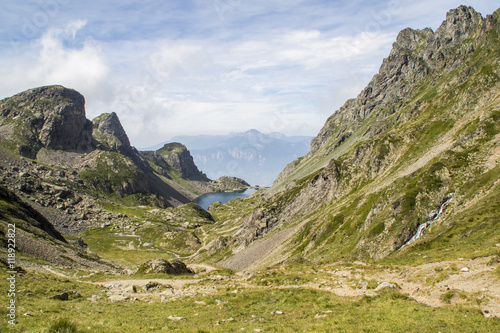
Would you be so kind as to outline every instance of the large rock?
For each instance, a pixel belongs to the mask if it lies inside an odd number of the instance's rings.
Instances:
[[[9,139],[17,143],[19,152],[25,156],[33,158],[42,147],[58,150],[85,152],[92,148],[92,123],[85,117],[84,98],[81,94],[74,90],[59,86],[47,86],[28,90],[9,98],[0,101],[0,139]]]
[[[92,121],[93,125],[93,137],[106,148],[113,151],[119,152],[125,155],[129,155],[132,148],[127,135],[121,124],[119,119],[115,112],[104,114],[97,117]]]
[[[182,177],[186,179],[195,180],[201,180],[205,181],[209,179],[202,174],[194,163],[193,158],[190,153],[185,146],[179,143],[171,143],[167,144],[156,152],[166,161],[169,166],[176,170],[180,172]]]
[[[169,261],[164,259],[152,259],[139,266],[137,273],[146,273],[144,274],[153,273],[162,273],[166,274],[177,275],[194,274],[194,272],[185,265],[182,261],[178,259],[173,261]]]

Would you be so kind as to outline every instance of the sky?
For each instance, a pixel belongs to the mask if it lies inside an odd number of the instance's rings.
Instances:
[[[58,84],[77,90],[85,96],[87,118],[91,119],[103,113],[116,112],[133,145],[139,148],[149,147],[179,135],[224,134],[255,129],[265,133],[278,132],[288,135],[316,135],[330,115],[344,104],[347,99],[355,97],[378,71],[383,59],[387,57],[399,31],[407,27],[422,29],[429,27],[436,30],[445,18],[448,11],[462,4],[471,6],[485,16],[498,8],[499,4],[492,0],[471,0],[467,2],[451,0],[380,0],[376,1],[298,0],[66,0],[3,0],[0,24],[0,99],[34,87]]]

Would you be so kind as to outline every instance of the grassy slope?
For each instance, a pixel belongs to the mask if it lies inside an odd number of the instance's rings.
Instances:
[[[464,123],[459,122],[463,114],[454,114],[451,120],[436,116],[442,109],[463,110],[463,99],[456,97],[465,94],[481,94],[498,84],[498,75],[490,60],[500,58],[498,51],[486,54],[478,50],[472,60],[479,69],[477,74],[448,91],[446,82],[454,82],[460,73],[460,69],[430,87],[425,80],[407,106],[391,117],[376,121],[389,122],[389,129],[371,141],[364,140],[362,133],[376,120],[376,114],[366,119],[358,131],[339,147],[329,153],[326,146],[319,158],[302,159],[298,164],[296,171],[274,189],[282,189],[285,183],[295,183],[294,187],[273,197],[271,201],[263,201],[262,193],[247,199],[239,199],[211,210],[217,220],[215,224],[207,221],[195,233],[207,243],[219,236],[229,238],[245,216],[249,216],[255,207],[280,207],[292,202],[297,195],[306,190],[312,180],[332,158],[337,159],[343,182],[354,186],[340,198],[330,202],[322,202],[289,222],[293,225],[306,217],[311,221],[291,239],[287,252],[293,258],[306,257],[314,260],[312,267],[295,260],[300,267],[290,265],[257,273],[247,281],[239,283],[237,278],[218,283],[215,294],[195,297],[189,296],[163,303],[159,300],[109,303],[105,299],[96,303],[85,299],[93,295],[105,296],[104,289],[90,284],[31,272],[17,278],[18,325],[12,331],[40,332],[61,318],[68,318],[82,331],[117,332],[142,332],[169,330],[183,332],[212,332],[262,329],[266,331],[333,331],[408,332],[464,331],[491,332],[500,330],[499,318],[485,318],[478,309],[460,306],[432,308],[418,303],[396,290],[383,291],[377,296],[365,296],[352,299],[339,297],[327,291],[301,287],[318,279],[327,280],[326,286],[333,287],[338,281],[315,268],[318,263],[371,257],[370,248],[377,244],[383,246],[384,240],[401,241],[397,236],[401,229],[415,227],[446,193],[455,192],[454,200],[441,220],[434,224],[423,239],[378,261],[393,268],[404,263],[414,265],[453,258],[479,257],[498,254],[500,239],[498,227],[499,215],[499,165],[488,170],[484,166],[490,152],[498,147],[499,124],[498,95],[489,96],[478,114]],[[131,231],[107,229],[100,232],[91,232],[85,236],[91,251],[132,266],[155,256],[170,258],[169,249],[181,249],[187,242],[181,237],[164,248],[157,243],[165,239],[164,234],[187,222],[200,223],[199,215],[188,208],[167,221],[162,213],[149,208],[129,207],[108,204],[106,209],[127,214],[137,221],[137,230]],[[370,155],[383,162],[383,176],[375,180],[362,172],[366,165],[357,169],[344,165],[355,149],[366,147]],[[447,132],[454,142],[410,174],[400,174],[417,161],[431,148],[443,143]],[[417,102],[426,105],[411,123],[393,123],[394,117],[408,113]],[[437,267],[429,285],[458,272],[458,267]],[[47,298],[67,290],[77,290],[82,297],[72,295],[67,303]],[[131,237],[135,233],[154,246],[144,249]],[[8,290],[4,267],[0,272],[0,290]],[[167,319],[168,315],[183,316],[186,320],[174,322]],[[354,289],[361,279],[354,275],[348,278]],[[7,294],[1,293],[0,302],[7,305]],[[448,300],[454,293],[445,292],[442,300]],[[6,318],[6,308],[1,307],[0,317]],[[186,249],[186,255],[194,252],[198,247]],[[122,249],[131,243],[137,250]],[[179,235],[188,233],[177,229]],[[204,301],[206,305],[194,303]],[[280,315],[271,312],[282,311]]]

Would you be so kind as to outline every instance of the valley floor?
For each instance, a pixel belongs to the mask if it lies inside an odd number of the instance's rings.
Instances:
[[[192,265],[197,275],[180,277],[158,274],[129,276],[80,271],[44,266],[16,275],[16,325],[9,325],[6,306],[0,309],[2,332],[51,332],[50,328],[59,325],[74,325],[72,332],[157,332],[166,331],[191,332],[264,332],[268,331],[291,332],[299,331],[320,332],[341,331],[350,332],[491,332],[500,330],[500,262],[497,256],[422,264],[417,266],[365,264],[361,262],[319,265],[303,262],[251,272],[232,272],[228,270],[207,265]],[[7,291],[9,287],[6,272],[1,270],[0,290]],[[0,303],[8,305],[9,299],[6,291],[0,295]],[[64,293],[68,294],[68,300],[52,299]]]

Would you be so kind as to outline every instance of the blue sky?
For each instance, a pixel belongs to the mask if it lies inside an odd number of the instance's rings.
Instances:
[[[392,0],[380,1],[290,0],[182,0],[105,1],[49,0],[29,1],[7,0],[0,15],[0,99],[39,85],[61,84],[79,91],[85,96],[87,117],[91,119],[104,112],[116,111],[134,146],[148,147],[178,135],[223,134],[255,128],[263,132],[281,132],[288,135],[316,135],[328,117],[348,99],[356,96],[378,70],[383,58],[387,56],[399,31],[407,27],[418,29],[429,27],[436,30],[444,19],[448,10],[463,4],[472,6],[484,16],[499,8],[495,1],[472,0],[465,3],[453,0],[430,1]]]

